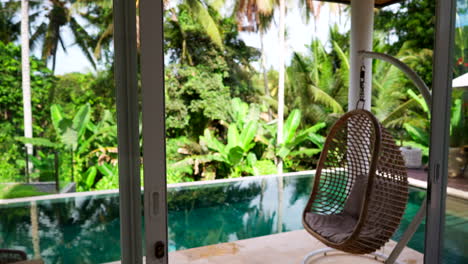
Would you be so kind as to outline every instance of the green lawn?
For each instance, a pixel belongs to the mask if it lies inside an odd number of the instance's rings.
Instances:
[[[50,193],[41,192],[37,191],[37,189],[32,186],[28,186],[19,184],[11,185],[0,184],[0,199],[9,199],[25,197],[35,196],[46,195]]]

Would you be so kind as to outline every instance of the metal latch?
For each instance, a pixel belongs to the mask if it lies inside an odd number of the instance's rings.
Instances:
[[[156,241],[155,248],[155,257],[158,259],[160,259],[164,257],[165,255],[165,245],[162,241],[158,241],[157,243]]]

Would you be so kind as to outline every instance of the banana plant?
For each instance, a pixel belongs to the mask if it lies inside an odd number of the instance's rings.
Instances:
[[[272,161],[268,160],[258,160],[256,154],[251,150],[255,147],[260,136],[263,132],[259,124],[261,123],[260,114],[260,110],[258,106],[253,104],[249,105],[238,98],[231,99],[231,108],[229,114],[231,123],[226,125],[228,130],[227,135],[227,143],[223,144],[213,135],[209,129],[204,130],[204,135],[200,139],[201,146],[206,146],[209,150],[216,152],[211,156],[216,160],[222,162],[229,166],[231,170],[230,178],[240,176],[243,174],[256,175],[270,174],[275,167]]]
[[[97,168],[96,174],[98,170],[103,176],[97,183],[96,185],[96,189],[103,190],[114,189],[118,188],[118,166],[114,166],[108,163],[104,163],[100,165],[98,165],[93,168]],[[91,188],[93,180],[92,182],[89,178],[86,184],[90,184],[89,187]],[[95,169],[93,169],[93,174],[94,172]]]
[[[239,132],[236,124],[229,124],[226,144],[223,143],[216,138],[210,129],[205,129],[204,135],[200,137],[200,144],[206,147],[213,152],[212,156],[214,160],[224,163],[231,168],[231,173],[230,177],[235,177],[240,176],[244,172],[251,173],[250,164],[256,161],[255,154],[249,151],[254,147],[256,143],[254,140],[256,135],[258,126],[256,121],[252,120],[244,124],[244,129]]]
[[[67,118],[61,107],[55,104],[51,106],[51,117],[53,126],[59,140],[66,150],[71,152],[71,169],[71,180],[74,181],[74,172],[77,168],[80,172],[84,161],[81,156],[82,152],[84,151],[85,145],[89,146],[89,140],[85,140],[84,136],[87,126],[90,121],[91,112],[91,108],[89,104],[79,107],[77,113],[71,118]],[[83,144],[79,144],[79,141],[88,141]],[[78,176],[82,176],[79,173]]]
[[[51,115],[52,123],[58,139],[58,143],[53,143],[71,154],[71,180],[77,182],[78,190],[88,190],[93,186],[98,172],[103,175],[105,175],[99,168],[102,164],[99,159],[103,155],[97,155],[104,150],[113,149],[117,138],[115,121],[108,110],[104,111],[100,120],[96,124],[91,121],[92,108],[88,103],[79,107],[77,111],[71,118],[67,117],[62,108],[58,105],[51,105]],[[99,161],[93,163],[93,158],[97,156]],[[113,163],[108,165],[116,167]]]
[[[269,138],[262,136],[260,138],[261,142],[267,145],[269,149],[266,153],[269,159],[274,155],[279,157],[286,161],[290,161],[298,157],[303,156],[311,157],[321,152],[325,139],[324,137],[317,133],[319,131],[327,125],[323,122],[320,122],[310,127],[303,129],[299,129],[301,121],[301,111],[295,108],[289,115],[285,123],[283,130],[284,140],[282,144],[278,145],[276,142],[276,124],[267,124],[265,127],[269,134]],[[312,143],[316,147],[311,147],[307,142]],[[290,164],[290,162],[285,162],[285,164]]]
[[[237,177],[243,175],[258,175],[271,174],[272,169],[276,170],[275,166],[271,160],[257,160],[257,156],[253,150],[257,145],[258,137],[263,131],[259,125],[261,123],[259,106],[253,104],[249,105],[238,98],[234,98],[231,102],[231,106],[229,112],[229,120],[223,120],[219,122],[227,128],[226,141],[217,139],[225,135],[215,135],[213,131],[209,128],[205,129],[203,136],[200,137],[199,144],[192,142],[179,148],[179,152],[190,156],[179,161],[169,164],[168,169],[170,178],[176,179],[180,179],[183,174],[189,174],[202,175],[202,179],[213,179],[224,174],[223,167],[227,168],[228,177]],[[213,162],[219,162],[225,166],[219,166]]]
[[[91,112],[91,108],[89,104],[84,105],[80,107],[74,117],[70,119],[65,117],[65,115],[62,109],[59,105],[51,105],[51,113],[52,123],[54,128],[61,143],[68,149],[72,151],[77,151],[79,141],[83,136],[86,130],[87,125],[90,121]]]
[[[231,123],[235,123],[238,129],[241,130],[250,122],[253,121],[258,122],[260,115],[260,111],[258,107],[252,104],[250,106],[239,98],[233,98],[231,101],[231,107],[229,113]]]

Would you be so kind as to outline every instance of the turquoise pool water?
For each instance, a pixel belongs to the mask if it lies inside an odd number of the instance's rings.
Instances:
[[[283,200],[278,200],[278,182],[276,177],[192,186],[169,188],[168,195],[169,250],[178,250],[301,229],[301,213],[310,193],[312,175],[284,177]],[[20,203],[0,205],[0,248],[15,248],[25,250],[29,256],[39,253],[47,263],[99,263],[120,260],[120,240],[118,194],[38,201],[33,207],[30,203]],[[468,219],[448,214],[447,221],[445,251],[445,263],[468,263],[468,250],[465,246],[468,233]],[[416,212],[425,194],[420,190],[412,189],[410,193],[410,201],[400,228],[393,238],[398,240]],[[424,241],[424,223],[408,245],[422,253]],[[37,221],[31,221],[31,211],[36,211]],[[37,228],[32,228],[32,222],[37,222]],[[36,234],[36,241],[31,234],[32,229]]]

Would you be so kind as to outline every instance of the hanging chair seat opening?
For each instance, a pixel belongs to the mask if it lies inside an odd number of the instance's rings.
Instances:
[[[325,239],[338,244],[348,239],[352,234],[358,222],[363,202],[367,179],[366,175],[360,175],[355,181],[353,185],[344,205],[343,212],[336,214],[319,214],[310,212],[306,212],[305,221],[310,228]]]

